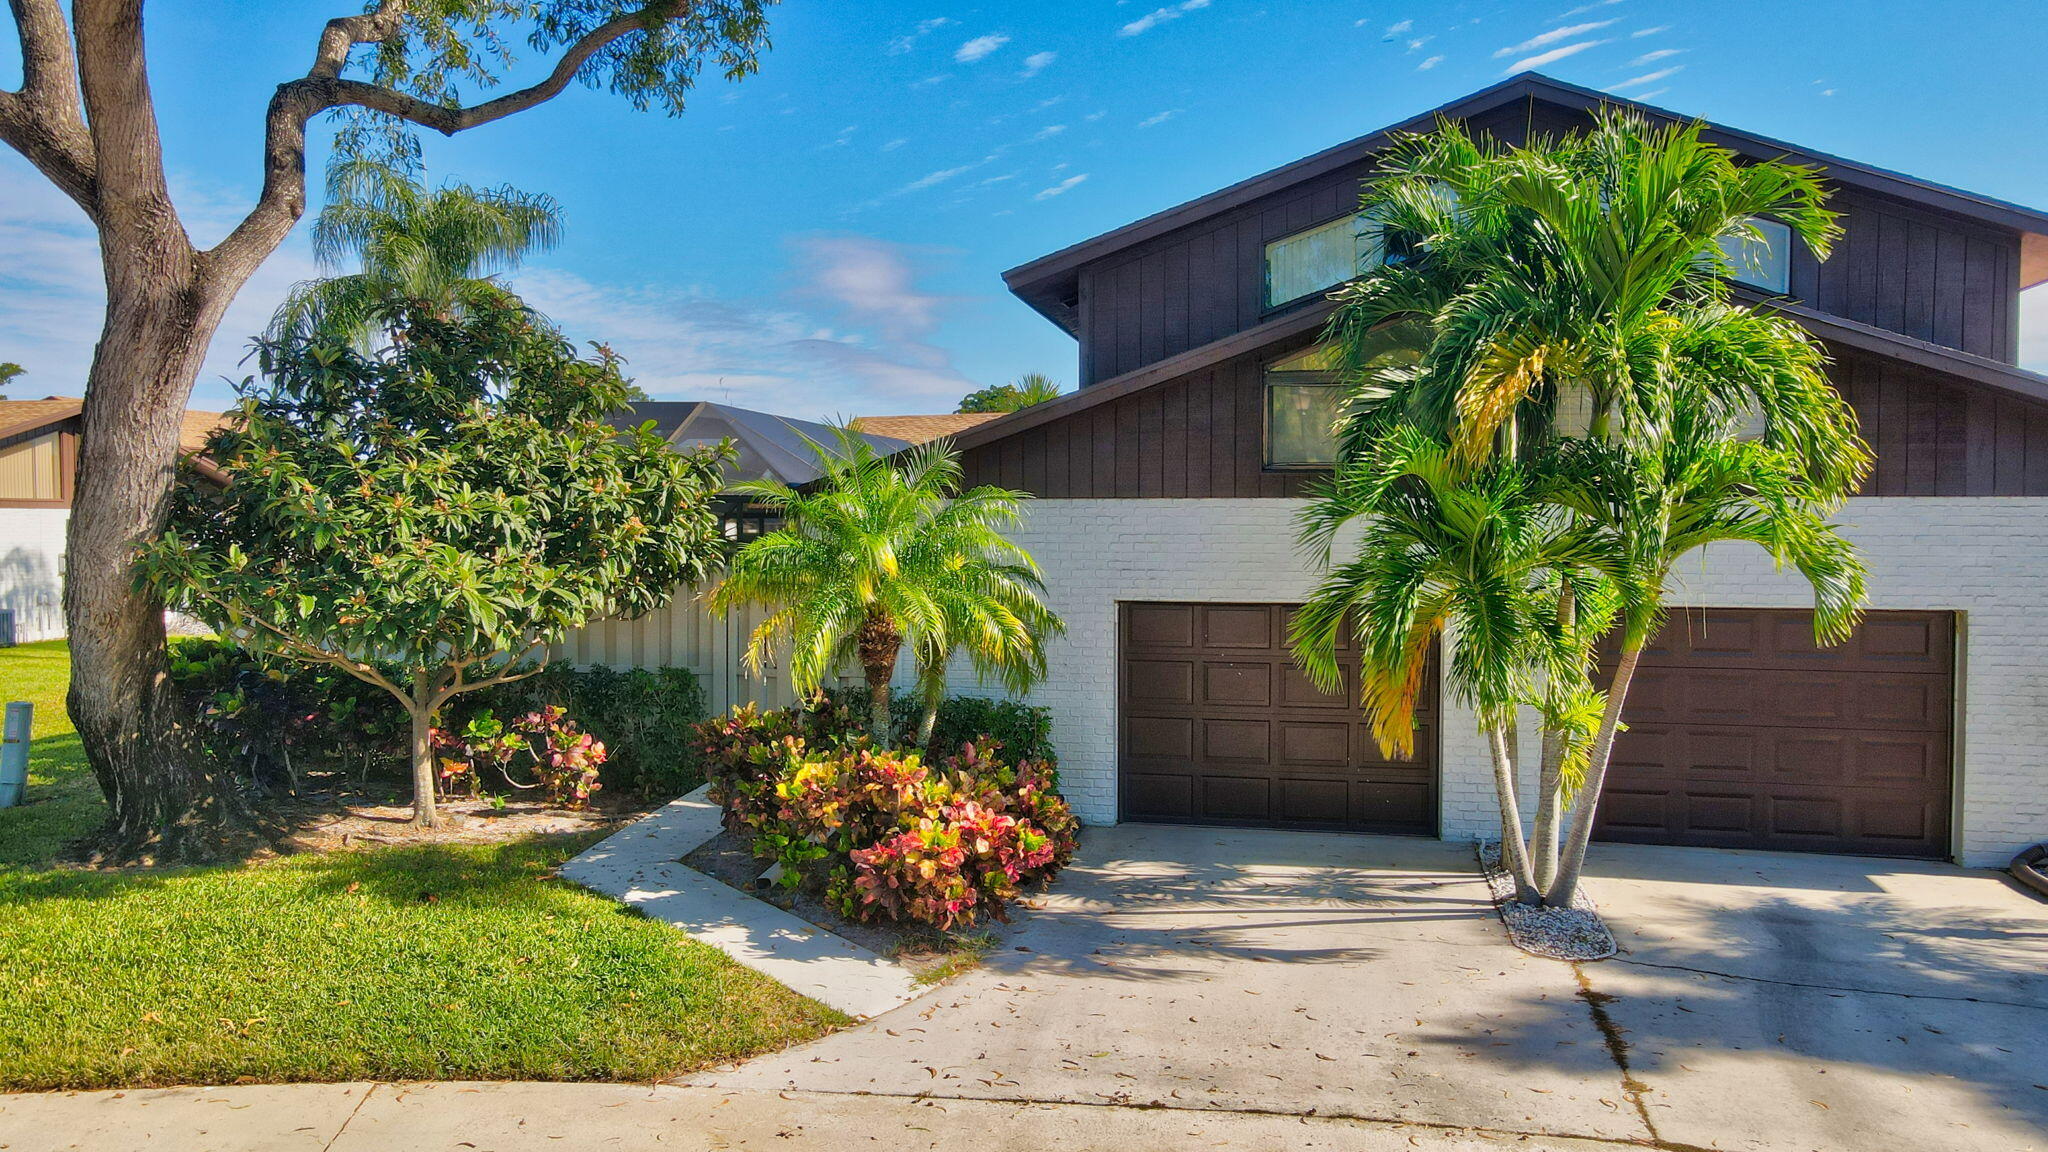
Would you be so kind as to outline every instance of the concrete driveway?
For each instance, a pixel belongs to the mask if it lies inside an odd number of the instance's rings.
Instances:
[[[1626,950],[1617,961],[1577,966],[1531,958],[1507,946],[1467,847],[1412,839],[1128,825],[1088,832],[1079,860],[991,962],[930,998],[814,1044],[690,1081],[712,1087],[1311,1115],[1676,1147],[1819,1149],[2048,1147],[2048,1077],[2048,910],[1986,872],[1868,860],[1624,847],[1598,849],[1593,886]]]

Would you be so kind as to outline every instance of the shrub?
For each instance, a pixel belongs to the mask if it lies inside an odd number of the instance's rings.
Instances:
[[[1008,699],[951,695],[940,704],[930,749],[950,754],[969,743],[995,739],[1016,759],[1053,759],[1049,710]],[[900,746],[912,742],[922,706],[914,694],[899,691],[892,694],[892,740]],[[854,709],[864,714],[868,703],[865,687],[829,689],[824,695],[832,706]]]
[[[703,762],[729,827],[751,833],[755,852],[782,864],[785,884],[819,889],[848,917],[919,922],[947,929],[987,916],[1000,920],[1025,885],[1046,882],[1072,857],[1078,824],[1058,792],[1056,767],[1050,757],[1010,757],[997,740],[969,741],[929,760],[918,752],[877,749],[864,733],[865,711],[830,701],[763,713],[749,706],[700,726]]]
[[[389,695],[338,672],[251,654],[216,638],[181,638],[171,641],[172,674],[198,719],[201,737],[214,757],[247,771],[259,784],[291,783],[306,770],[344,771],[358,778],[404,779],[409,720]],[[705,695],[695,675],[682,667],[619,671],[601,667],[580,669],[557,665],[527,679],[457,697],[442,709],[436,761],[457,759],[457,766],[437,762],[442,789],[449,794],[497,787],[516,748],[491,742],[527,739],[508,730],[529,714],[562,707],[569,725],[607,750],[590,788],[652,798],[680,794],[701,783],[695,726],[705,718]],[[565,783],[564,799],[572,799],[577,788]]]

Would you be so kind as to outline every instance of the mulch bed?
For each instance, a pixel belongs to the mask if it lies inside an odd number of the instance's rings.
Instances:
[[[975,928],[946,934],[926,927],[849,920],[830,906],[819,892],[755,883],[772,862],[754,855],[749,835],[729,829],[684,857],[682,863],[868,950],[897,961],[921,979],[944,979],[972,967],[988,951],[1001,945],[1008,926],[994,921],[977,924]]]

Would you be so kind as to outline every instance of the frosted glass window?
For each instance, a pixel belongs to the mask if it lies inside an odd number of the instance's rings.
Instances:
[[[1342,405],[1341,387],[1332,383],[1269,382],[1267,388],[1266,465],[1278,468],[1325,467],[1334,464],[1337,456],[1337,440],[1334,427]]]
[[[1356,213],[1266,245],[1266,306],[1275,307],[1319,292],[1352,279],[1379,262],[1382,254],[1381,228],[1371,215]]]

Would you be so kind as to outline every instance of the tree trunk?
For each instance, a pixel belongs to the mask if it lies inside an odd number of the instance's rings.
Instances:
[[[1546,906],[1570,908],[1581,877],[1599,800],[1627,692],[1643,647],[1641,643],[1623,646],[1610,686],[1602,721],[1591,750],[1586,772],[1575,807],[1571,834],[1562,851],[1558,871],[1553,883],[1544,893],[1543,902]]]
[[[869,720],[870,734],[879,746],[890,746],[893,726],[890,685],[902,644],[901,633],[887,616],[879,611],[871,611],[856,639],[857,656],[863,668],[869,695]]]
[[[1561,825],[1564,818],[1561,765],[1563,741],[1550,726],[1546,725],[1542,737],[1538,804],[1534,824],[1535,830],[1531,845],[1533,882],[1537,891],[1548,891],[1556,873]]]
[[[1521,903],[1533,903],[1538,894],[1531,881],[1527,851],[1523,836],[1513,761],[1508,745],[1507,726],[1491,725],[1488,733],[1492,750],[1497,794],[1502,824],[1501,865],[1513,879],[1516,891],[1515,900]]]
[[[934,736],[937,716],[944,694],[944,675],[942,670],[921,673],[919,682],[922,710],[916,736],[916,745],[928,756],[931,751],[931,743]]]
[[[433,715],[431,709],[421,704],[408,707],[411,720],[411,740],[410,747],[414,792],[414,826],[421,828],[435,828],[441,823],[436,801],[437,779],[432,742]]]
[[[94,857],[109,862],[208,860],[243,851],[254,841],[255,819],[230,775],[204,762],[169,679],[161,599],[137,580],[135,550],[160,532],[167,517],[184,405],[225,302],[208,290],[180,231],[150,252],[115,254],[120,245],[104,236],[109,296],[106,320],[87,383],[74,496],[67,531],[64,603],[73,664],[67,707],[111,813],[105,826],[88,841]]]

